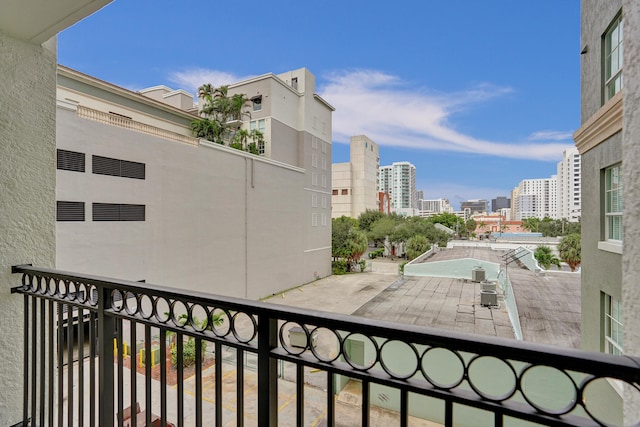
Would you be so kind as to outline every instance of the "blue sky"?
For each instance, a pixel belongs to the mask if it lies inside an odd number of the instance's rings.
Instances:
[[[349,161],[348,136],[364,134],[379,144],[381,166],[397,161],[410,161],[417,167],[417,188],[424,191],[426,198],[446,197],[457,208],[461,200],[506,196],[523,179],[553,176],[564,149],[574,146],[571,135],[579,126],[580,103],[579,94],[579,0],[514,1],[510,0],[419,0],[381,1],[345,0],[265,1],[148,0],[116,1],[58,35],[58,62],[100,79],[135,90],[162,84],[195,92],[200,84],[208,82],[219,85],[270,72],[279,73],[306,66],[316,77],[316,91],[337,109],[333,115],[333,162]]]

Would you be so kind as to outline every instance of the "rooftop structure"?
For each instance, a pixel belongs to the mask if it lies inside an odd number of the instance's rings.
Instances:
[[[344,216],[356,218],[367,210],[381,210],[380,203],[378,196],[379,168],[379,146],[365,135],[350,137],[350,161],[346,163],[338,163],[332,164],[332,218]]]

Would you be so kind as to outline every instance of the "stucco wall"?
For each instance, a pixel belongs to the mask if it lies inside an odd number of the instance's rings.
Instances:
[[[622,7],[622,0],[581,0],[581,50],[588,49],[585,53],[581,55],[581,122],[585,121],[595,113],[602,105],[603,98],[602,77],[602,36],[606,31],[613,19]]]
[[[624,7],[624,44],[624,69],[625,81],[623,105],[624,115],[623,145],[625,166],[623,170],[624,193],[624,227],[623,282],[623,322],[625,326],[623,346],[627,354],[640,356],[640,330],[637,326],[640,322],[640,249],[640,230],[640,177],[638,173],[640,158],[640,113],[637,108],[640,103],[640,4],[635,0],[624,0]],[[640,400],[637,393],[625,391],[625,423],[636,422],[640,417]]]
[[[260,298],[330,274],[330,252],[321,250],[325,246],[330,247],[330,228],[310,227],[310,197],[304,186],[305,170],[277,164],[218,145],[194,147],[79,118],[75,112],[58,108],[58,147],[86,153],[87,172],[58,171],[58,200],[85,202],[86,221],[82,222],[57,222],[57,268],[132,280],[139,280],[171,286],[239,297]],[[146,204],[145,222],[91,222],[91,202]],[[91,174],[91,154],[146,163],[146,180],[140,180]],[[315,258],[318,251],[325,258]]]
[[[582,229],[590,231],[582,234],[582,329],[581,339],[583,350],[601,351],[602,324],[601,290],[621,301],[621,285],[622,275],[620,254],[598,249],[598,242],[604,238],[604,225],[602,221],[602,191],[604,184],[602,176],[604,168],[613,165],[622,161],[621,132],[617,134],[582,155],[582,204],[583,210]]]
[[[0,426],[12,425],[20,420],[22,403],[22,388],[23,298],[17,295],[10,295],[10,288],[19,284],[19,277],[10,275],[12,265],[30,263],[45,267],[53,267],[55,263],[55,226],[54,217],[55,195],[55,89],[56,67],[55,39],[47,43],[47,48],[27,44],[0,34],[0,93],[0,204],[0,361]]]

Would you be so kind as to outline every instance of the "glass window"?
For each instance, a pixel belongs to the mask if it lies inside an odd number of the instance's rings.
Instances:
[[[604,37],[604,63],[605,74],[604,78],[605,84],[605,101],[611,98],[622,89],[623,85],[622,66],[623,68],[623,24],[622,17],[620,16],[614,20],[614,21]]]
[[[262,96],[260,96],[252,98],[252,103],[253,111],[260,111],[262,108]]]
[[[621,241],[623,240],[622,216],[623,212],[623,190],[621,178],[622,166],[619,164],[605,169],[605,226],[606,240]]]
[[[605,324],[604,331],[604,339],[605,337],[604,350],[607,353],[617,355],[622,355],[623,353],[622,343],[623,337],[622,310],[622,306],[621,302],[613,298],[609,294],[604,294],[605,298],[605,311],[604,320]]]

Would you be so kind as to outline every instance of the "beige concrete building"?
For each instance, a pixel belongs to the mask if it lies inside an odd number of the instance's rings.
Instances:
[[[262,114],[252,114],[251,120],[263,121],[268,149],[262,157],[191,137],[190,124],[196,117],[193,112],[193,99],[187,92],[158,87],[143,91],[155,100],[60,66],[58,73],[56,265],[59,269],[155,283],[225,295],[256,299],[330,274],[331,233],[327,183],[331,173],[327,160],[331,155],[330,134],[331,107],[313,93],[313,76],[304,69],[292,73],[299,78],[298,89],[290,87],[280,77],[268,75],[233,86],[254,97],[257,84],[265,101],[287,94],[290,106],[262,104]],[[250,127],[249,119],[242,126]]]
[[[377,144],[364,135],[350,137],[350,162],[332,164],[332,218],[346,216],[356,218],[367,210],[380,210],[380,203],[378,195],[379,169],[379,148]]]

